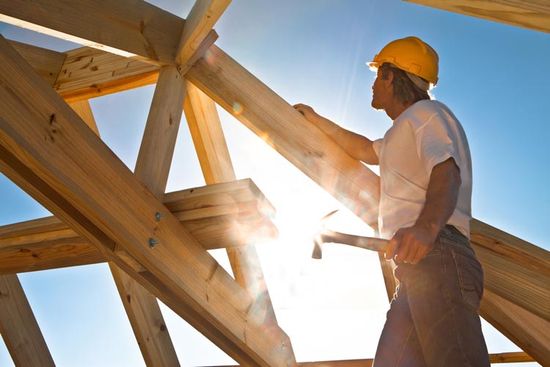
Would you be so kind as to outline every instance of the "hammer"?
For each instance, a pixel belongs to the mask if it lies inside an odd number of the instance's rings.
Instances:
[[[314,238],[314,245],[312,254],[312,258],[317,259],[322,259],[322,244],[327,243],[337,243],[370,250],[380,252],[384,252],[389,241],[384,239],[370,237],[366,237],[348,234],[325,229],[323,228]],[[326,215],[321,219],[321,223],[323,223],[338,210],[335,210]]]

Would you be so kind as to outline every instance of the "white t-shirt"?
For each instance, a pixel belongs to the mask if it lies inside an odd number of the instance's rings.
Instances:
[[[381,183],[381,196],[379,212],[379,222],[380,236],[390,239],[398,229],[412,226],[416,221],[424,205],[431,172],[434,166],[452,157],[460,170],[461,184],[456,208],[447,223],[452,225],[469,238],[470,233],[472,179],[471,159],[466,136],[459,122],[449,109],[441,102],[430,100],[422,100],[409,107],[394,121],[393,125],[386,133],[383,139],[376,140],[373,144],[374,149],[379,158]]]

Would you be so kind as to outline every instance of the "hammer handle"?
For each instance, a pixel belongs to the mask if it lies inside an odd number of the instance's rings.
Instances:
[[[348,234],[332,231],[324,231],[321,235],[322,242],[326,243],[329,242],[344,244],[352,246],[379,252],[384,252],[389,241],[384,239],[378,238],[360,236]]]

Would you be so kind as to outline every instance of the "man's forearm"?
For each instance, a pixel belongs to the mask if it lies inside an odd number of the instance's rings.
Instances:
[[[369,139],[361,135],[345,129],[333,122],[323,117],[321,117],[316,125],[328,135],[353,158],[363,161],[369,164],[378,164],[378,159],[372,147],[373,142]]]

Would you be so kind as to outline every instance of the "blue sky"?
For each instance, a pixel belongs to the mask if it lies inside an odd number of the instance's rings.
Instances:
[[[217,44],[291,104],[302,102],[312,105],[318,112],[352,130],[374,139],[382,136],[392,123],[386,115],[370,108],[371,86],[374,76],[364,64],[390,40],[415,34],[431,44],[440,55],[440,81],[433,94],[450,107],[462,123],[469,138],[474,170],[473,216],[543,248],[550,249],[550,123],[547,107],[550,90],[550,35],[397,1],[306,0],[296,1],[234,1],[215,27],[220,36]],[[302,360],[372,358],[387,305],[375,255],[351,249],[330,249],[322,264],[309,261],[310,235],[322,215],[339,205],[221,109],[220,115],[238,178],[251,177],[276,207],[281,239],[258,247],[280,323],[291,336],[297,356]],[[23,274],[19,276],[58,366],[135,366],[144,365],[107,267],[96,265],[84,267]],[[130,168],[134,166],[153,90],[152,86],[90,100],[103,139]],[[183,367],[229,363],[227,358],[166,308],[162,308]],[[185,124],[183,120],[167,190],[171,191],[205,184]],[[4,177],[0,176],[0,225],[45,216],[48,212]],[[5,37],[63,51],[77,46],[0,24],[0,31]],[[332,225],[363,233],[370,231],[343,209]],[[514,350],[513,346],[491,328],[484,328],[491,352]],[[192,5],[192,0],[151,2],[184,18]],[[4,346],[0,344],[0,366],[12,365]],[[225,265],[223,253],[213,254]]]

